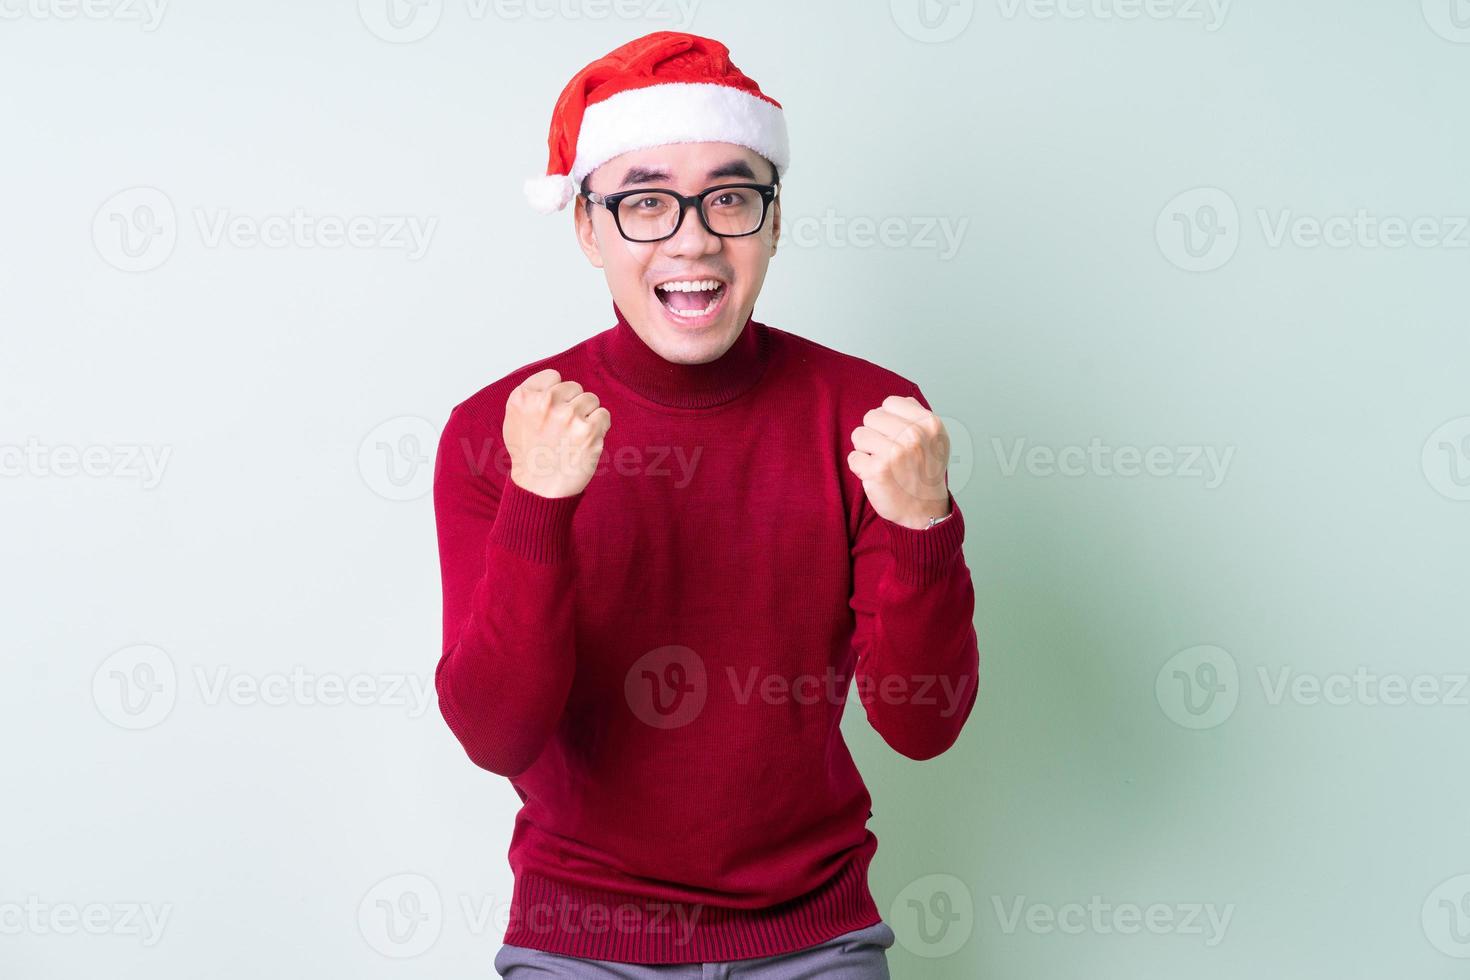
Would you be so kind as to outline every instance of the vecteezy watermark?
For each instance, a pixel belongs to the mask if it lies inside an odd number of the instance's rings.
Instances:
[[[956,38],[966,29],[973,18],[975,10],[975,0],[890,0],[890,13],[894,22],[902,32],[915,40],[925,43],[941,43]]]
[[[151,947],[159,942],[174,907],[173,903],[101,902],[76,903],[68,902],[47,902],[35,895],[30,895],[23,901],[0,901],[0,935],[15,936],[70,936],[79,933],[122,936],[139,939],[143,947]]]
[[[1470,874],[1461,874],[1443,881],[1430,892],[1422,905],[1421,922],[1424,934],[1434,948],[1447,956],[1462,959],[1470,959]]]
[[[1421,7],[1425,21],[1433,32],[1445,40],[1460,44],[1470,44],[1470,0],[1421,0]]]
[[[217,666],[210,670],[196,664],[192,672],[203,704],[212,708],[226,703],[237,706],[370,707],[404,708],[409,717],[418,718],[424,715],[433,701],[432,679],[424,675],[398,672],[358,672],[347,674],[308,671],[303,665],[296,665],[285,671],[252,674],[234,671],[227,666]]]
[[[358,471],[365,485],[376,494],[390,501],[406,501],[421,498],[433,488],[433,454],[438,435],[436,428],[426,419],[415,416],[399,416],[382,422],[369,432],[360,443],[358,453]]]
[[[1144,932],[1156,935],[1200,936],[1205,947],[1214,947],[1224,940],[1236,907],[1233,902],[1220,907],[1213,903],[1152,903],[1110,902],[1095,893],[1085,902],[1048,903],[1028,901],[1025,895],[1007,899],[992,895],[991,900],[1002,933],[1010,935],[1022,930],[1039,935],[1059,934],[1134,935]]]
[[[973,933],[976,922],[975,905],[972,892],[963,880],[951,874],[926,874],[902,888],[890,904],[887,920],[894,931],[898,944],[915,955],[927,959],[937,959],[953,955],[965,946]]]
[[[648,936],[669,935],[676,946],[688,944],[704,908],[703,904],[656,901],[606,903],[593,900],[572,901],[564,895],[549,901],[524,898],[516,904],[492,896],[464,894],[445,900],[436,884],[423,874],[404,872],[387,876],[369,888],[357,906],[359,932],[370,947],[387,958],[411,958],[429,950],[439,938],[457,910],[465,930],[472,935],[505,934],[507,929],[533,933]]]
[[[1403,215],[1377,213],[1363,207],[1325,215],[1301,213],[1293,209],[1257,207],[1254,212],[1265,248],[1281,248],[1393,251],[1405,248],[1453,250],[1470,249],[1470,215]],[[1164,257],[1178,268],[1193,272],[1208,272],[1222,267],[1235,255],[1244,233],[1237,203],[1228,193],[1218,187],[1200,187],[1185,192],[1168,201],[1156,219],[1156,241]]]
[[[635,716],[652,728],[671,729],[685,726],[697,718],[704,708],[709,693],[707,673],[703,658],[689,647],[670,643],[647,652],[631,665],[625,674],[624,687],[625,699]]]
[[[1323,247],[1338,249],[1398,249],[1407,247],[1456,250],[1470,248],[1470,216],[1462,215],[1438,216],[1422,215],[1411,217],[1375,214],[1361,207],[1349,214],[1344,213],[1321,216],[1298,213],[1288,208],[1273,211],[1259,207],[1256,213],[1267,246],[1274,249],[1283,247],[1287,242],[1298,248],[1309,249]]]
[[[380,495],[393,500],[414,499],[431,490],[433,465],[428,450],[436,438],[432,424],[417,416],[403,416],[381,423],[365,438],[359,449],[359,468],[367,485]],[[703,445],[652,444],[640,446],[626,443],[615,448],[605,446],[594,467],[593,479],[604,478],[604,474],[667,481],[675,489],[685,489],[692,483],[705,449]],[[443,452],[459,454],[471,475],[484,476],[493,472],[502,478],[508,478],[513,466],[509,451],[501,439],[488,435],[477,438],[463,436],[442,445]],[[517,468],[529,478],[569,472],[576,463],[572,452],[543,447],[535,450]]]
[[[638,904],[627,902],[610,904],[594,900],[572,900],[564,895],[553,901],[532,901],[510,908],[510,927],[536,933],[608,935],[648,935],[669,934],[674,945],[688,944],[704,908],[703,904],[648,901]]]
[[[427,253],[439,218],[395,213],[342,215],[328,213],[314,214],[297,205],[288,212],[265,214],[242,213],[226,208],[195,207],[189,211],[199,243],[207,249],[337,249],[403,251],[409,261],[417,261]],[[181,228],[173,201],[159,188],[139,186],[122,190],[102,203],[93,215],[92,241],[100,257],[111,266],[125,272],[146,272],[160,267],[174,252]]]
[[[1290,665],[1256,665],[1255,674],[1260,686],[1262,703],[1268,708],[1289,704],[1304,707],[1437,707],[1470,708],[1470,672],[1429,673],[1380,672],[1360,663],[1350,670],[1319,672],[1301,671]],[[1233,714],[1244,691],[1240,671],[1233,655],[1216,645],[1199,645],[1180,651],[1169,658],[1155,675],[1155,695],[1165,716],[1185,729],[1209,729],[1224,723]]]
[[[1223,26],[1232,0],[997,0],[1001,16],[1008,21],[1022,15],[1038,20],[1134,21],[1142,19],[1162,21],[1199,22],[1206,32],[1214,33]]]
[[[1219,188],[1201,187],[1182,192],[1167,202],[1156,218],[1155,237],[1162,254],[1177,267],[1192,272],[1212,271],[1221,267],[1233,257],[1240,242],[1240,222],[1237,206],[1229,194]]]
[[[1422,447],[1421,466],[1424,476],[1433,489],[1446,498],[1457,501],[1470,501],[1470,416],[1462,416],[1446,421],[1430,433]]]
[[[167,0],[0,0],[0,21],[18,21],[23,19],[42,21],[66,21],[81,20],[137,23],[144,32],[153,32],[159,27],[164,16]]]
[[[766,705],[826,703],[835,706],[844,704],[849,686],[855,687],[863,704],[916,705],[938,708],[939,717],[951,718],[966,706],[975,678],[967,676],[959,681],[947,674],[890,674],[875,676],[861,670],[854,676],[843,675],[829,667],[824,674],[799,674],[791,677],[762,670],[758,665],[749,667],[743,674],[728,664],[724,670],[736,704],[748,705],[755,701]]]
[[[435,216],[424,217],[406,214],[363,214],[348,216],[309,213],[298,205],[288,214],[257,215],[237,213],[225,208],[196,208],[193,212],[201,240],[206,247],[213,249],[227,245],[236,249],[264,248],[333,249],[349,248],[365,250],[405,251],[408,261],[417,261],[426,254],[438,222]]]
[[[222,706],[383,707],[404,710],[410,718],[422,718],[434,700],[432,677],[417,674],[392,672],[315,673],[298,664],[285,671],[254,673],[239,672],[226,665],[194,665],[189,675],[195,683],[194,695],[205,708]],[[170,715],[179,699],[182,685],[174,661],[166,651],[152,644],[140,644],[117,650],[104,659],[92,676],[92,703],[104,719],[126,730],[140,730],[155,727]]]
[[[382,955],[392,958],[407,958],[419,955],[431,948],[440,936],[444,922],[443,903],[438,887],[422,874],[401,873],[386,877],[371,887],[358,904],[358,924],[360,933],[369,946]]]
[[[1039,477],[1058,475],[1069,477],[1147,477],[1202,480],[1205,489],[1216,489],[1224,482],[1236,447],[1232,445],[1219,449],[1213,446],[1196,445],[1108,446],[1095,436],[1086,446],[1076,444],[1057,447],[1041,445],[1029,446],[1025,438],[1012,440],[1008,449],[998,437],[991,437],[992,448],[1003,475],[1010,478],[1023,470],[1028,476]]]
[[[958,679],[942,674],[895,674],[873,675],[863,670],[847,676],[829,667],[824,673],[779,674],[754,665],[742,670],[727,664],[723,673],[732,703],[739,705],[844,705],[850,688],[856,688],[862,704],[917,705],[936,708],[940,717],[950,718],[970,705],[975,677]],[[624,688],[626,701],[636,717],[652,727],[670,729],[686,726],[700,716],[712,693],[709,673],[703,657],[688,646],[669,644],[650,651],[633,663],[625,673]]]
[[[1288,701],[1301,706],[1431,706],[1470,707],[1470,673],[1424,674],[1380,673],[1360,664],[1351,672],[1310,673],[1297,671],[1287,664],[1272,670],[1265,666],[1257,666],[1257,672],[1267,705],[1276,706]]]
[[[120,191],[102,204],[93,215],[92,241],[102,259],[113,267],[126,272],[144,272],[161,266],[174,251],[178,236],[177,214],[171,200],[163,191],[153,187],[137,186]]]
[[[1216,727],[1228,719],[1235,711],[1240,695],[1239,671],[1233,656],[1219,646],[1202,644],[1179,651],[1169,658],[1157,672],[1155,680],[1155,696],[1165,716],[1182,727],[1199,730]]]
[[[94,673],[92,681],[92,694],[94,705],[106,720],[124,729],[139,730],[153,727],[168,717],[177,701],[178,691],[177,671],[168,652],[150,644],[139,644],[118,650],[105,658]]]
[[[800,248],[813,247],[934,251],[939,261],[948,261],[959,252],[970,220],[968,216],[887,216],[879,218],[863,215],[842,215],[830,208],[822,215],[783,216],[781,241]]]
[[[604,449],[594,468],[594,478],[605,473],[613,473],[619,476],[636,476],[670,480],[673,489],[684,489],[690,484],[703,451],[703,446],[690,447],[665,445],[638,446],[627,444],[610,451]],[[573,452],[541,446],[534,448],[517,467],[529,477],[554,475],[571,471],[575,461]]]
[[[0,444],[0,477],[67,478],[82,476],[91,478],[136,480],[143,490],[152,490],[160,484],[173,447],[126,443],[89,445],[45,444],[32,435],[24,444]]]
[[[463,0],[464,14],[471,20],[477,22],[492,18],[502,22],[587,21],[621,20],[626,21],[644,21],[664,25],[667,29],[685,31],[693,22],[699,0]],[[444,0],[358,0],[359,15],[365,27],[375,36],[390,43],[411,43],[425,38],[436,29],[443,16]]]

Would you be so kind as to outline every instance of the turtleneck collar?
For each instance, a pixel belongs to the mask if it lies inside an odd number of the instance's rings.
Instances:
[[[597,357],[607,373],[633,391],[654,402],[669,407],[698,409],[717,406],[734,399],[748,390],[760,379],[770,359],[770,341],[768,329],[750,317],[732,345],[716,360],[699,364],[684,364],[667,361],[643,341],[614,302],[616,325],[598,336],[593,346]]]

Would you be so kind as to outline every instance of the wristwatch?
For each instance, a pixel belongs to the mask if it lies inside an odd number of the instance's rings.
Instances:
[[[955,511],[952,507],[950,512],[941,517],[931,517],[926,525],[924,529],[926,530],[935,526],[945,521],[954,516]]]

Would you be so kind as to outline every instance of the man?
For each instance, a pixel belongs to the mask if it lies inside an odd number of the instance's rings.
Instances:
[[[964,523],[947,485],[948,438],[916,384],[886,369],[755,321],[751,314],[780,234],[780,180],[790,158],[781,107],[730,62],[723,44],[688,34],[657,31],[586,66],[562,92],[552,121],[548,173],[525,187],[532,204],[551,213],[577,197],[575,232],[584,253],[606,276],[617,324],[564,351],[515,370],[454,407],[438,447],[434,493],[444,592],[444,642],[435,680],[442,714],[474,764],[509,778],[521,801],[508,854],[515,877],[509,926],[494,966],[505,977],[888,977],[885,952],[895,939],[866,886],[877,839],[866,827],[872,803],[838,728],[848,690],[855,682],[869,721],[891,747],[916,761],[936,757],[955,741],[975,702],[978,665],[972,581],[961,550]]]

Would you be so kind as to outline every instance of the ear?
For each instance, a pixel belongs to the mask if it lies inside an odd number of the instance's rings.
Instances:
[[[602,268],[604,264],[600,251],[597,234],[593,226],[593,221],[587,212],[589,208],[584,198],[579,194],[572,199],[574,230],[579,245],[591,264],[597,268]]]
[[[779,241],[781,226],[781,201],[779,196],[773,204],[773,211],[771,223],[771,242],[770,253],[773,257],[776,253],[777,245]]]

